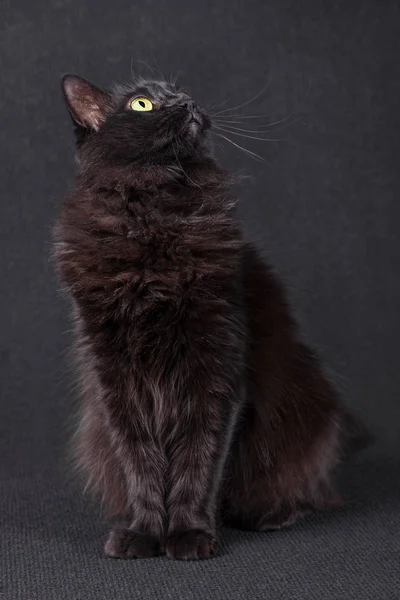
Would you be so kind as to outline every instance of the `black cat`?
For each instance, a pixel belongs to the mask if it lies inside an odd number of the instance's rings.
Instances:
[[[232,179],[211,157],[208,142],[212,121],[190,97],[164,82],[138,80],[132,85],[106,93],[79,77],[65,76],[62,86],[76,129],[78,170],[74,192],[64,199],[56,231],[56,255],[60,277],[73,299],[83,399],[82,414],[77,440],[77,458],[87,473],[88,481],[101,498],[108,514],[120,522],[111,532],[104,551],[111,557],[151,557],[165,552],[174,559],[206,559],[216,553],[216,524],[221,518],[236,525],[261,531],[288,525],[306,511],[336,505],[341,501],[332,488],[331,474],[342,453],[344,417],[335,393],[323,374],[316,356],[299,340],[296,325],[290,315],[281,285],[252,246],[244,242],[230,191]]]

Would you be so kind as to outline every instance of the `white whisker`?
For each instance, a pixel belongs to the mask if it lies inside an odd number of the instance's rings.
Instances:
[[[189,176],[188,174],[184,169],[178,157],[174,144],[172,142],[172,147],[177,161],[178,165],[184,174],[187,178],[195,187],[199,187],[199,185],[194,182]]]
[[[241,146],[233,141],[229,138],[223,135],[216,132],[215,131],[215,135],[216,135],[227,141],[233,145],[237,148],[243,151],[255,159],[260,161],[263,162],[267,162],[264,158],[253,152]]]
[[[246,129],[233,126],[229,123],[227,124],[216,121],[214,124],[215,127],[219,126],[228,129],[241,132],[258,134],[267,133],[271,133],[271,130],[269,129],[256,130],[250,129]]]
[[[213,108],[218,108],[216,107],[222,106],[227,103],[230,99],[229,97],[220,103],[216,103],[216,101],[212,102],[209,106],[206,107],[207,110],[209,110]]]
[[[265,138],[254,136],[252,136],[245,134],[233,131],[231,129],[225,128],[220,127],[216,125],[214,125],[215,128],[225,132],[226,133],[228,133],[242,137],[255,140],[262,141],[280,142],[284,140],[280,140],[282,139]]]
[[[296,113],[293,113],[282,119],[273,122],[267,123],[263,127],[269,128],[289,121],[291,122],[287,124],[292,124],[300,120],[303,116],[299,115],[295,118],[292,117],[294,117]],[[218,117],[217,119],[214,119],[214,121],[221,124],[222,125],[234,123],[238,124],[242,124],[241,121],[231,121],[225,120],[220,122]],[[233,127],[233,129],[238,129],[240,128]],[[250,116],[246,118],[253,118]],[[293,118],[293,120],[289,120]]]
[[[267,83],[254,97],[247,101],[237,106],[231,108],[225,109],[214,114],[213,116],[215,116],[219,115],[223,113],[229,112],[233,110],[239,109],[249,104],[255,100],[262,95],[262,94],[269,86],[272,80],[272,76],[271,76]]]

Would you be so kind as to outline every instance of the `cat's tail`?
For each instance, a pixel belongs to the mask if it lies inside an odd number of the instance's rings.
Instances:
[[[376,440],[376,436],[372,434],[362,421],[348,410],[347,408],[342,408],[342,417],[341,421],[342,431],[342,441],[341,445],[343,458],[351,457],[359,452],[368,448],[374,444]]]

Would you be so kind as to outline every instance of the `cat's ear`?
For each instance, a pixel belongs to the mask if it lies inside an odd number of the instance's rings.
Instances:
[[[108,94],[95,86],[88,81],[80,77],[67,74],[62,79],[62,87],[67,105],[70,113],[76,124],[85,128],[91,128],[98,131],[101,125],[105,120],[110,108],[110,98]]]

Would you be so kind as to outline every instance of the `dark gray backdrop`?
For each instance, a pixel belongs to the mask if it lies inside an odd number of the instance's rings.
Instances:
[[[399,357],[400,243],[398,238],[399,200],[399,47],[400,5],[397,1],[205,0],[196,4],[177,0],[52,0],[7,1],[2,6],[0,47],[1,81],[0,171],[1,175],[0,230],[1,266],[0,357],[0,445],[7,565],[4,598],[61,598],[85,598],[175,598],[179,597],[276,598],[315,598],[396,598],[394,564],[397,548],[399,479]],[[246,102],[270,80],[266,93],[242,110],[242,114],[264,114],[271,123],[294,113],[302,118],[270,132],[278,142],[255,142],[231,138],[265,157],[266,164],[256,162],[226,143],[216,151],[224,165],[252,176],[238,191],[247,235],[259,242],[286,281],[306,338],[318,348],[348,402],[362,416],[378,438],[374,448],[365,453],[347,477],[344,489],[358,508],[300,525],[296,530],[273,537],[224,532],[220,559],[203,565],[171,565],[163,559],[132,564],[103,561],[100,550],[104,532],[95,507],[81,503],[80,493],[63,473],[65,447],[70,428],[72,400],[67,364],[70,325],[53,276],[50,237],[60,195],[68,189],[74,171],[72,131],[59,89],[59,77],[71,71],[102,85],[127,79],[132,69],[147,72],[140,59],[167,75],[182,70],[180,81],[202,105],[225,102],[219,110]]]

